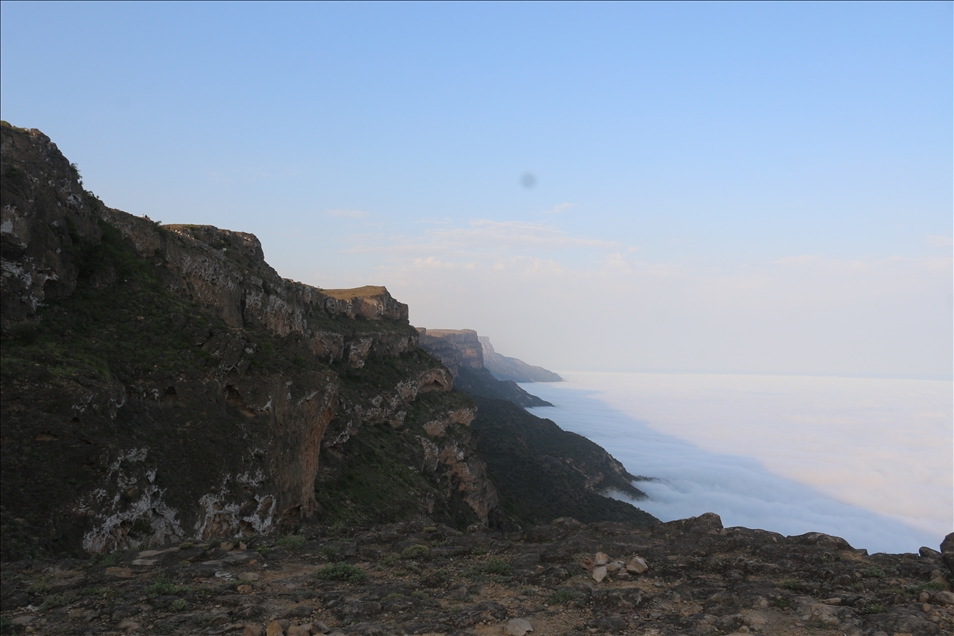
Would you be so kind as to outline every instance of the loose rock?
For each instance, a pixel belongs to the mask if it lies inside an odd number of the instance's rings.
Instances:
[[[504,634],[508,636],[524,636],[526,633],[535,631],[529,622],[522,618],[516,618],[510,620],[504,629]]]

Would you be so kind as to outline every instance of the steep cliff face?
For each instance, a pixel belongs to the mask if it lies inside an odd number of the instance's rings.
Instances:
[[[166,541],[264,533],[312,516],[333,523],[348,511],[330,505],[342,501],[362,510],[379,495],[393,500],[400,487],[371,466],[362,475],[377,480],[380,492],[369,492],[359,483],[321,481],[322,462],[344,461],[387,439],[394,462],[417,457],[414,496],[405,496],[398,518],[432,517],[459,522],[488,521],[496,506],[496,492],[470,438],[473,402],[453,391],[453,378],[436,360],[418,348],[418,332],[407,323],[407,308],[381,287],[326,291],[281,278],[264,260],[261,245],[253,235],[205,226],[163,226],[107,207],[81,187],[76,172],[46,136],[4,124],[2,128],[2,397],[2,501],[0,505],[3,559],[44,552],[102,552]]]
[[[454,376],[457,388],[469,395],[505,400],[519,406],[554,406],[548,402],[528,393],[522,389],[512,380],[498,380],[484,365],[484,354],[481,340],[473,329],[426,329],[418,327],[421,345],[425,350],[444,364]]]
[[[456,330],[417,328],[420,335],[420,344],[439,360],[457,377],[460,368],[480,369],[484,368],[482,348],[476,331],[468,329]]]
[[[15,129],[4,122],[0,153],[4,157],[17,157],[15,162],[4,161],[2,215],[0,223],[0,253],[2,304],[0,308],[0,328],[5,329],[17,323],[35,318],[37,309],[42,302],[67,297],[73,292],[80,266],[79,241],[96,244],[102,234],[92,205],[97,203],[84,191],[78,180],[78,171],[58,151],[50,139],[38,130]]]
[[[538,366],[529,365],[521,360],[499,354],[494,349],[488,337],[480,336],[479,341],[483,350],[484,365],[497,380],[510,380],[516,382],[558,382],[563,380],[558,374]]]

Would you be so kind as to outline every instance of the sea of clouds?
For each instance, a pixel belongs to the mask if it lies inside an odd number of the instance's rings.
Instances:
[[[635,504],[664,521],[717,512],[725,525],[768,529],[788,536],[819,531],[845,538],[853,546],[875,552],[915,552],[923,545],[937,549],[944,536],[954,530],[954,389],[952,381],[749,375],[560,372],[567,382],[526,384],[522,387],[555,405],[530,410],[602,445],[633,474],[655,478],[634,484],[650,496]]]

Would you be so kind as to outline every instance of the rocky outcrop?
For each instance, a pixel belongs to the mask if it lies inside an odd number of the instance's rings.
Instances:
[[[470,395],[507,400],[521,407],[552,406],[552,404],[526,392],[512,380],[502,381],[497,379],[485,368],[482,344],[476,332],[468,329],[460,330],[438,330],[418,328],[420,335],[420,345],[449,369],[456,379],[458,388]]]
[[[388,328],[388,322],[407,325],[408,307],[392,298],[384,287],[369,286],[346,290],[323,290],[280,277],[265,261],[261,244],[254,235],[199,225],[160,225],[105,207],[102,212],[104,220],[118,228],[141,256],[158,258],[163,260],[163,282],[172,291],[197,302],[204,308],[213,310],[231,328],[260,326],[281,337],[293,334],[304,336],[305,344],[314,355],[329,363],[343,361],[354,368],[362,366],[369,355],[378,354],[388,356],[413,351],[418,345],[416,330]],[[347,338],[337,330],[327,328],[328,317],[363,318],[381,323],[377,328],[357,331]]]
[[[482,346],[484,367],[498,380],[528,383],[533,382],[558,382],[563,380],[558,374],[538,366],[532,366],[518,359],[501,355],[495,351],[488,337],[479,336],[479,341]]]
[[[378,496],[403,503],[393,519],[430,515],[454,523],[490,522],[497,495],[469,435],[474,404],[453,390],[452,374],[418,347],[418,332],[407,323],[407,308],[380,286],[328,291],[281,278],[265,261],[262,247],[254,235],[206,226],[165,226],[109,208],[83,189],[76,171],[43,134],[4,125],[2,131],[3,369],[0,411],[2,426],[2,548],[4,560],[42,553],[100,553],[170,541],[251,536],[296,526],[306,518],[337,522],[346,511],[329,506],[329,496],[368,509]],[[375,493],[359,482],[322,483],[323,461],[333,473],[336,461],[387,442],[391,460],[415,466],[415,497],[399,499],[407,490],[383,465],[370,462],[354,469],[381,485]],[[429,435],[424,423],[443,421],[443,435]]]
[[[15,128],[3,121],[0,154],[3,158],[0,204],[0,327],[5,330],[17,324],[35,319],[37,309],[43,302],[68,297],[75,288],[82,257],[78,242],[97,243],[101,234],[96,210],[101,204],[82,189],[77,169],[58,150],[55,144],[40,131]]]
[[[880,636],[884,635],[941,636],[954,632],[954,599],[948,579],[935,577],[942,565],[936,550],[922,547],[922,554],[869,555],[836,537],[816,534],[789,536],[743,528],[724,528],[718,515],[709,515],[658,525],[651,529],[615,522],[584,524],[570,517],[505,535],[474,524],[465,533],[430,520],[372,527],[315,527],[289,538],[257,537],[246,543],[201,541],[115,555],[108,560],[23,561],[5,564],[1,600],[6,633],[68,633],[86,629],[93,616],[126,633],[188,634],[211,633],[299,636],[303,634],[536,634],[574,636],[589,634],[758,634],[796,636]]]
[[[469,329],[455,330],[417,328],[420,335],[420,345],[440,361],[457,377],[460,368],[480,369],[484,367],[482,348],[478,338],[477,332]]]

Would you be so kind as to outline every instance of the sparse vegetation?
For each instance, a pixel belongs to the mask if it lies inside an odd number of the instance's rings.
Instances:
[[[348,564],[339,564],[323,566],[314,575],[319,579],[326,580],[341,581],[351,583],[359,583],[368,577],[365,572],[359,568]]]
[[[175,595],[182,595],[187,594],[192,591],[190,587],[177,585],[165,578],[159,578],[147,590],[148,596],[153,597]]]
[[[51,595],[45,599],[39,608],[39,612],[45,612],[50,610],[68,605],[74,602],[80,597],[73,591],[60,594]]]
[[[582,594],[571,589],[563,588],[549,595],[546,600],[547,604],[552,605],[567,605],[576,602],[582,598]]]
[[[296,551],[300,551],[306,542],[306,537],[299,535],[289,535],[280,538],[277,543],[278,547],[285,549]]]
[[[400,558],[404,560],[425,560],[430,558],[430,549],[425,545],[418,544],[406,548],[400,553]]]

